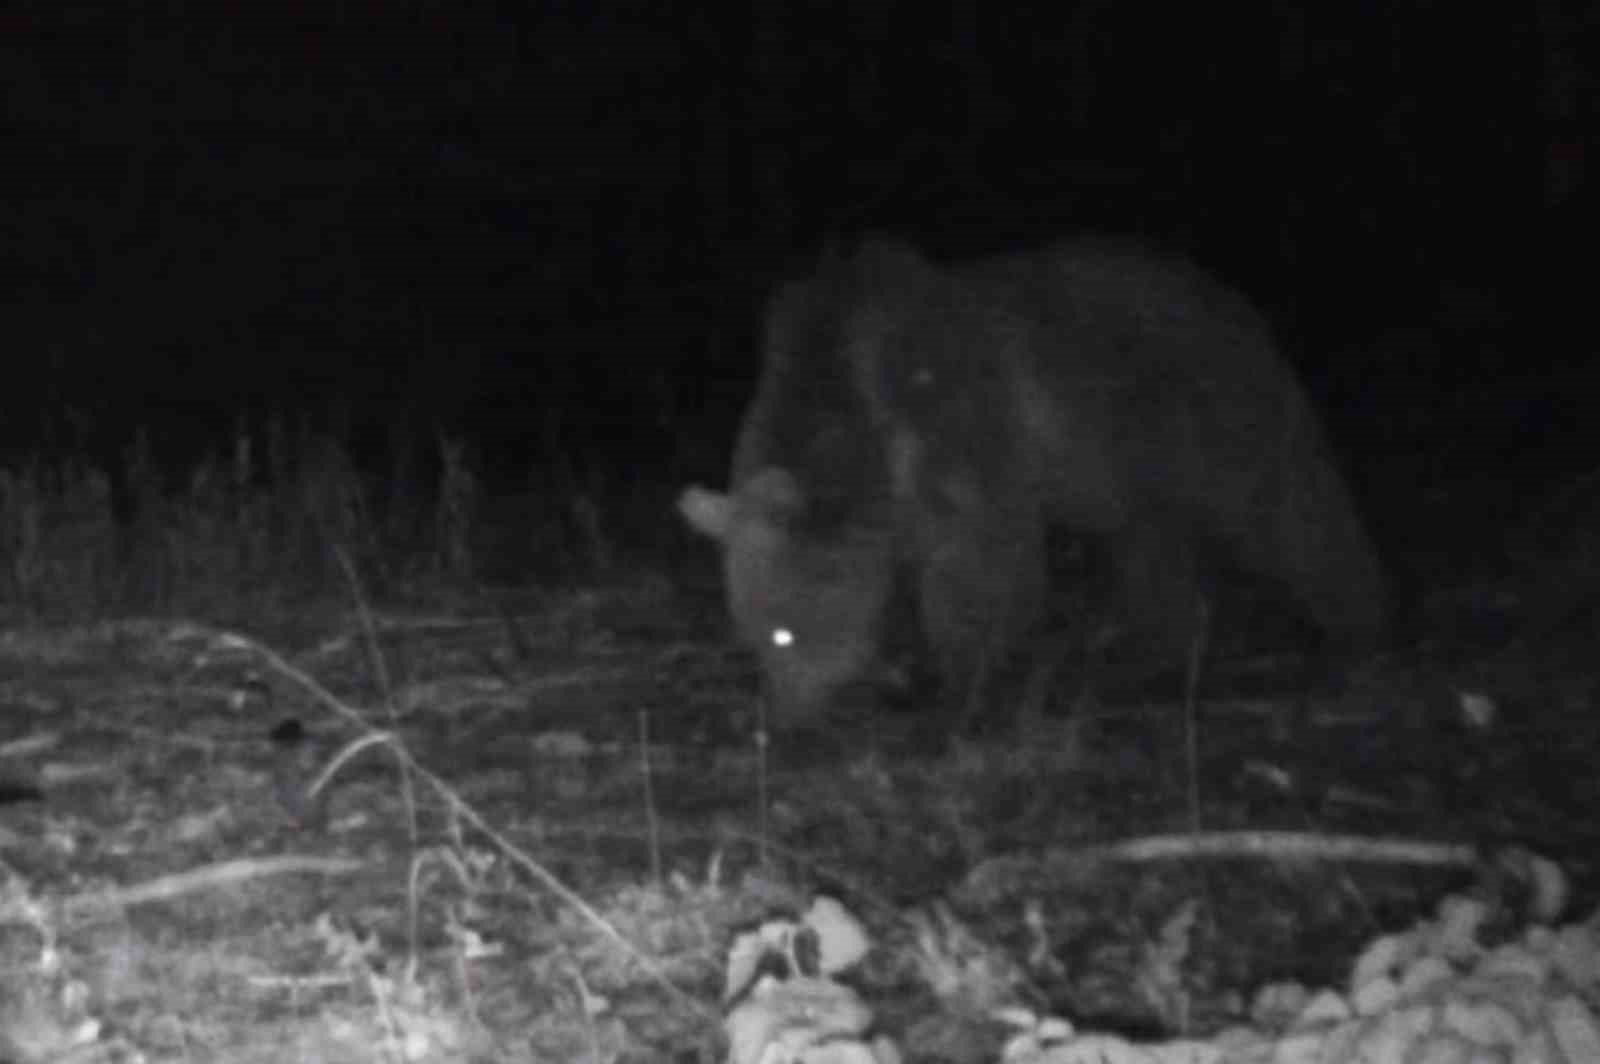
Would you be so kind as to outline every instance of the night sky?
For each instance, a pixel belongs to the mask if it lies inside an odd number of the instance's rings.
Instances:
[[[1266,311],[1309,382],[1382,542],[1435,492],[1487,513],[1595,462],[1583,396],[1594,393],[1592,242],[1577,222],[1593,186],[1595,5],[1575,0],[1516,5],[1397,4],[893,3],[711,5],[334,2],[87,4],[23,0],[0,13],[0,178],[5,198],[0,256],[9,297],[0,445],[7,458],[80,454],[113,463],[140,427],[174,469],[275,416],[336,435],[376,462],[401,437],[466,439],[492,488],[519,491],[532,471],[559,465],[580,480],[660,498],[663,525],[681,480],[722,481],[737,420],[759,366],[758,325],[764,295],[825,247],[887,231],[949,258],[1026,247],[1075,233],[1131,234],[1183,252],[1243,289]],[[1450,487],[1466,480],[1484,493],[1468,501]]]

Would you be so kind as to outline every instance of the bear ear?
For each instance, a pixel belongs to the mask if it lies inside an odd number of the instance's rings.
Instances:
[[[741,522],[746,526],[782,524],[803,507],[804,495],[792,474],[779,468],[768,467],[747,478],[733,494],[724,494],[694,484],[682,492],[677,503],[679,514],[697,532],[726,543],[737,530],[734,525]]]
[[[766,467],[752,475],[738,487],[739,502],[776,521],[801,510],[804,504],[804,494],[793,474],[783,469],[775,467]]]
[[[698,485],[693,485],[683,491],[678,500],[677,507],[681,516],[694,530],[714,539],[725,540],[733,522],[735,506],[734,500],[728,495],[716,492]]]

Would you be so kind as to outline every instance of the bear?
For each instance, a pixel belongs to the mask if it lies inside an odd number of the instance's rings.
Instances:
[[[1120,614],[1158,646],[1181,656],[1205,622],[1207,577],[1231,569],[1260,578],[1330,639],[1350,648],[1372,646],[1383,626],[1383,588],[1375,553],[1308,400],[1259,313],[1241,296],[1186,260],[1125,241],[1077,241],[955,265],[938,265],[907,244],[877,237],[848,254],[827,254],[813,276],[781,287],[767,310],[762,371],[737,439],[728,493],[693,485],[677,503],[689,526],[720,544],[728,608],[740,637],[758,653],[776,729],[817,725],[840,692],[877,676],[908,616],[947,705],[979,714],[989,677],[1028,646],[1063,589],[1052,585],[1051,552],[1061,533],[1102,543],[1111,559]]]

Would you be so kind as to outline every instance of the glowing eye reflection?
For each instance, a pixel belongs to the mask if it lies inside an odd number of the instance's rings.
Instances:
[[[794,633],[789,628],[777,628],[771,631],[770,639],[773,645],[780,648],[787,648],[793,645],[795,641]]]

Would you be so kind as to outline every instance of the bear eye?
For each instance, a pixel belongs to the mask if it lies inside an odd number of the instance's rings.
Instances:
[[[772,630],[769,637],[772,644],[779,648],[790,648],[795,642],[795,636],[792,629],[785,627],[779,627]]]

